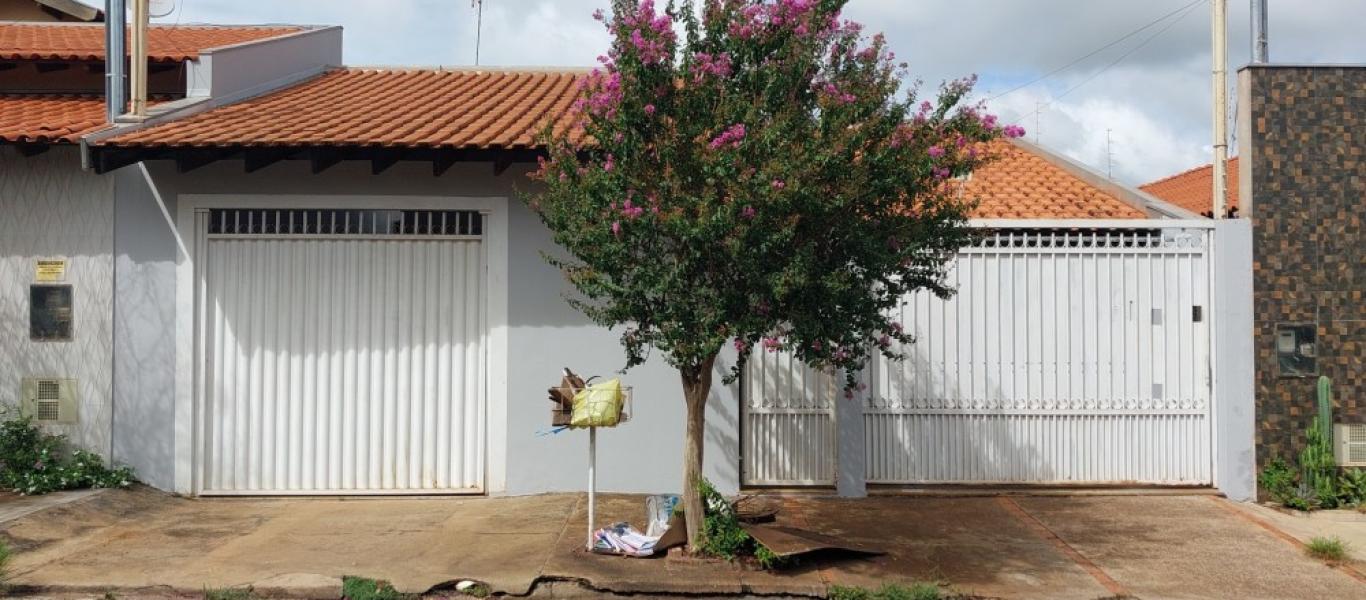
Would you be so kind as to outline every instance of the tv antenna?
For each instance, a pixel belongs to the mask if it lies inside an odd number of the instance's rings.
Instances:
[[[481,28],[482,30],[482,0],[473,0],[471,5],[476,11],[476,40],[474,61],[474,65],[478,66],[480,62]]]
[[[1106,128],[1106,147],[1107,169],[1107,178],[1113,180],[1113,163],[1114,155],[1112,149],[1112,129]]]

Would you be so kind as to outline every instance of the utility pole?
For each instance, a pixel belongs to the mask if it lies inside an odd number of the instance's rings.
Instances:
[[[1213,169],[1212,210],[1213,218],[1224,218],[1226,212],[1227,164],[1228,143],[1227,138],[1227,76],[1226,69],[1227,35],[1226,18],[1227,0],[1212,0],[1212,45],[1213,73]]]
[[[130,71],[131,77],[131,86],[132,114],[137,117],[145,117],[147,113],[147,78],[148,74],[147,55],[147,35],[149,15],[148,0],[133,0],[132,58]]]

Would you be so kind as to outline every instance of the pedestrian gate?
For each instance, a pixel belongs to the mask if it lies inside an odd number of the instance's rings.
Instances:
[[[1203,228],[1107,227],[1086,229],[1026,228],[988,230],[978,243],[961,251],[948,277],[958,293],[945,301],[925,292],[911,294],[895,315],[917,342],[902,349],[904,361],[876,360],[866,372],[870,390],[862,395],[866,475],[868,483],[1210,484],[1211,468],[1208,230]],[[826,374],[813,374],[781,355],[756,355],[747,374],[743,448],[746,485],[828,483],[832,480],[834,379]]]

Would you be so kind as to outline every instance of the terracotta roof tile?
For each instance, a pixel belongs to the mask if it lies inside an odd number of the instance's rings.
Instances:
[[[11,143],[76,143],[80,136],[105,127],[105,104],[102,95],[45,94],[37,95],[0,94],[0,142]]]
[[[0,22],[0,60],[104,60],[104,24],[39,23]],[[270,38],[298,32],[306,28],[297,26],[151,26],[148,35],[148,56],[150,62],[180,62],[196,59],[203,50]]]
[[[571,71],[542,71],[405,70],[348,68],[334,70],[298,86],[154,127],[108,138],[100,144],[128,147],[271,146],[353,146],[464,149],[534,149],[536,134],[552,116],[558,126],[566,126],[569,105],[575,100],[580,73]]]
[[[989,150],[996,159],[977,170],[962,185],[962,197],[980,201],[972,215],[976,218],[1018,219],[1134,219],[1147,218],[1143,211],[1076,176],[1042,156],[1018,145],[1003,141],[992,143]]]
[[[257,98],[149,128],[111,137],[95,144],[131,148],[255,147],[297,147],[320,146],[467,149],[535,149],[535,136],[549,119],[559,127],[567,126],[568,110],[576,96],[580,71],[542,71],[406,70],[347,68],[334,70],[305,83]],[[1145,213],[1023,146],[1002,141],[988,149],[998,158],[962,183],[964,197],[982,201],[973,216],[979,218],[1146,218]]]
[[[1208,216],[1212,215],[1213,179],[1213,164],[1209,164],[1140,186],[1141,190],[1193,212]],[[1228,160],[1227,167],[1226,205],[1231,209],[1237,208],[1239,195],[1238,156]]]

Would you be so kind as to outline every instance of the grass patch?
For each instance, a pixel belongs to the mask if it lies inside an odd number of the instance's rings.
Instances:
[[[241,587],[237,588],[204,588],[204,600],[253,600],[256,598],[254,591],[251,587]]]
[[[462,590],[457,589],[461,593],[467,596],[478,598],[487,598],[493,591],[487,586],[481,583],[476,583],[473,585],[469,586]]]
[[[827,597],[831,600],[939,600],[944,597],[942,591],[937,584],[922,582],[907,586],[899,584],[889,583],[875,590],[858,587],[842,586],[833,586],[829,588]]]
[[[12,558],[12,552],[7,544],[2,540],[0,540],[0,588],[6,585],[10,577],[9,569]]]
[[[345,576],[343,580],[342,596],[347,600],[409,600],[411,596],[401,593],[394,589],[388,581],[379,581],[363,577]]]
[[[1346,545],[1341,539],[1334,537],[1330,538],[1316,537],[1310,540],[1306,547],[1306,554],[1313,558],[1324,561],[1331,562],[1339,562],[1344,560],[1347,555],[1347,550]]]

